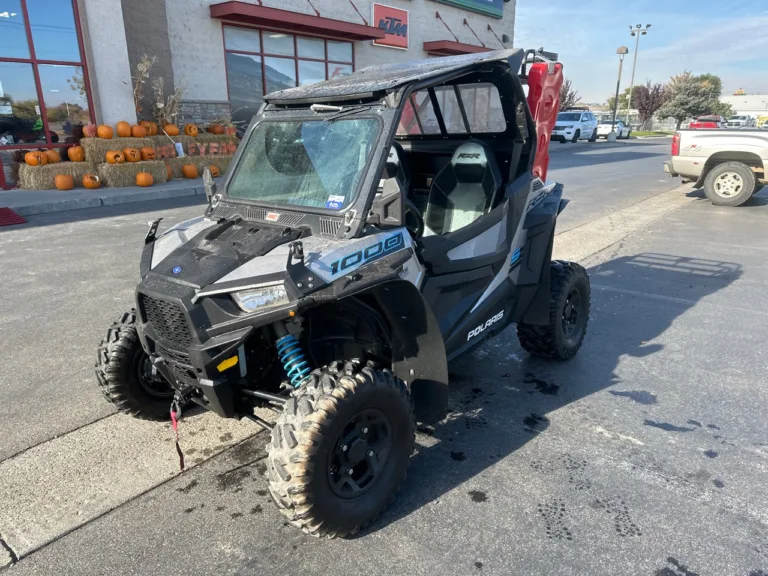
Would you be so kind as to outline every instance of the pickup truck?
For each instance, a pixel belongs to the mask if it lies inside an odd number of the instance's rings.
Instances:
[[[758,129],[738,129],[734,130],[722,129],[679,130],[672,138],[672,159],[664,163],[664,171],[675,177],[680,176],[695,183],[696,188],[703,188],[708,199],[715,205],[730,206],[740,206],[765,185],[768,168],[768,133]]]

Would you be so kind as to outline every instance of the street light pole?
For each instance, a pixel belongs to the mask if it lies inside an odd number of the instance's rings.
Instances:
[[[630,125],[630,114],[632,93],[634,85],[634,80],[637,57],[639,49],[639,40],[641,35],[646,35],[648,30],[652,24],[648,24],[643,28],[641,24],[637,24],[634,29],[631,25],[629,25],[631,36],[636,36],[636,49],[634,55],[633,65],[631,77],[630,88],[628,99],[627,118],[627,125]]]
[[[622,46],[615,51],[619,56],[620,61],[619,66],[615,98],[612,122],[612,132],[615,132],[616,120],[618,108],[618,104],[620,87],[621,75],[622,77],[623,60],[625,56],[628,52],[628,48],[626,46]]]

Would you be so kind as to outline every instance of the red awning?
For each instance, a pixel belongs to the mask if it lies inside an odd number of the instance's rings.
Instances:
[[[491,51],[491,49],[480,46],[445,40],[442,41],[423,42],[423,49],[430,54],[440,56],[448,56],[465,54],[486,52]]]
[[[385,35],[384,30],[361,24],[357,24],[344,21],[251,4],[238,1],[229,1],[210,6],[211,17],[254,25],[293,31],[299,33],[306,33],[341,38],[349,40],[362,40],[383,39]]]

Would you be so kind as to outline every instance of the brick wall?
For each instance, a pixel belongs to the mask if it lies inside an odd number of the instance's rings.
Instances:
[[[181,103],[179,119],[177,123],[182,126],[186,123],[192,123],[204,126],[226,115],[230,112],[230,103],[226,101],[186,100]]]

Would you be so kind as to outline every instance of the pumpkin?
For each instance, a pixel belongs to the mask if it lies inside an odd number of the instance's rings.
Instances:
[[[60,174],[55,176],[55,185],[58,190],[70,190],[74,188],[74,179],[72,175],[66,174]]]
[[[237,132],[237,128],[233,125],[229,125],[224,128],[224,131],[226,135],[231,136],[235,136]]]
[[[105,125],[99,125],[97,129],[97,137],[104,139],[112,139],[113,135],[113,130],[111,126]]]
[[[217,177],[220,175],[220,171],[218,167],[214,165],[210,165],[209,168],[212,177]]]
[[[116,124],[117,134],[118,137],[131,137],[131,124],[125,121],[121,121]]]
[[[169,136],[178,136],[180,133],[179,127],[173,124],[167,124],[163,126],[163,131]]]
[[[85,159],[84,147],[80,146],[72,146],[67,151],[67,155],[70,161],[75,162],[83,162]]]
[[[158,131],[158,127],[156,123],[151,121],[144,121],[139,122],[140,126],[144,127],[147,132],[149,136],[157,135]]]
[[[220,135],[225,133],[225,131],[224,127],[220,124],[212,124],[207,127],[206,131],[213,134]]]
[[[156,156],[155,148],[151,147],[147,146],[148,147],[141,147],[140,152],[141,160],[148,161],[155,160]]]
[[[106,161],[111,164],[120,164],[124,163],[125,159],[123,152],[116,150],[111,150],[106,153]]]
[[[99,176],[95,174],[90,173],[84,175],[82,181],[83,186],[88,189],[95,189],[100,188],[101,185]]]
[[[169,181],[173,179],[173,171],[172,167],[168,164],[166,164],[167,180]]]
[[[153,186],[153,178],[151,174],[146,172],[141,172],[136,175],[136,184],[139,186],[144,187]]]
[[[137,138],[143,138],[147,136],[147,131],[143,126],[137,125],[135,125],[131,127],[131,133],[132,137]]]
[[[92,124],[89,123],[83,127],[83,133],[84,137],[91,138],[97,137],[97,129],[96,125]]]
[[[182,173],[185,178],[192,179],[197,178],[199,175],[198,167],[193,164],[187,164],[182,166]]]
[[[47,165],[48,161],[47,155],[41,151],[32,151],[26,153],[24,157],[25,163],[31,166],[36,166]]]
[[[57,163],[61,161],[61,157],[57,150],[53,149],[45,150],[45,154],[47,158],[48,163]]]
[[[122,150],[126,161],[131,163],[141,161],[141,155],[138,149],[134,148],[126,148]]]
[[[194,124],[186,124],[184,128],[184,133],[189,136],[194,137],[198,135],[198,127]]]

